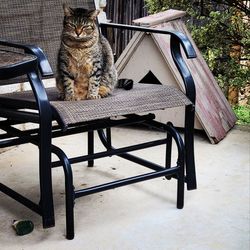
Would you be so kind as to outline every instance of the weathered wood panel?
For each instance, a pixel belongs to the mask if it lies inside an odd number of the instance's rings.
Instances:
[[[119,0],[108,0],[106,10],[107,18],[112,21],[110,22],[125,24],[132,24],[133,20],[138,18],[143,17],[147,14],[145,7],[145,5],[144,0],[125,0],[127,1]],[[116,30],[112,31],[109,31],[108,35],[108,39],[112,45],[113,46],[113,50],[116,58],[118,58],[126,46],[129,42],[133,35],[133,31],[127,31]]]

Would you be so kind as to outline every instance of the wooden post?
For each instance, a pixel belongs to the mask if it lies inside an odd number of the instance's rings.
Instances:
[[[100,11],[99,15],[98,16],[98,21],[101,22],[107,22],[107,18],[106,13],[104,10],[107,4],[106,0],[95,0],[96,9],[99,9]]]

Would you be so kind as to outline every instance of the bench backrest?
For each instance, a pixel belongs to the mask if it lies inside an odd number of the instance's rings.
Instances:
[[[63,21],[63,3],[66,2],[72,7],[81,7],[91,9],[95,8],[94,0],[29,0],[12,0],[8,1],[1,1],[0,12],[0,38],[14,42],[18,42],[40,46],[47,56],[54,72],[56,72],[56,66],[57,54],[60,44],[60,39]]]

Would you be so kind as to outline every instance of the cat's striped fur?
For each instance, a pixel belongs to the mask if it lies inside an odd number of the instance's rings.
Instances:
[[[117,73],[114,64],[113,54],[110,46],[107,40],[100,34],[95,20],[99,12],[96,10],[91,11],[89,10],[78,8],[74,9],[70,8],[66,5],[64,5],[64,27],[62,33],[61,44],[58,56],[58,63],[57,86],[60,92],[60,98],[69,101],[73,100],[94,99],[105,97],[111,93],[117,80]]]

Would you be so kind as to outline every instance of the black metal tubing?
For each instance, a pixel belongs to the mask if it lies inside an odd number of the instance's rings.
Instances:
[[[51,227],[55,225],[53,200],[52,189],[51,162],[51,142],[52,120],[52,113],[51,109],[46,92],[40,79],[37,72],[34,71],[28,74],[29,81],[33,90],[37,104],[39,112],[40,119],[39,124],[39,141],[38,139],[39,147],[39,169],[40,187],[40,191],[41,197],[40,204],[42,208],[43,214],[42,213],[43,226],[44,228]]]
[[[9,109],[2,107],[1,106],[0,112],[0,116],[4,118],[12,118],[17,119],[22,122],[28,122],[39,123],[40,118],[39,115],[40,114],[25,111]]]
[[[178,41],[179,44],[180,42],[188,59],[189,58],[195,58],[196,56],[195,50],[194,49],[191,43],[187,37],[182,33],[177,31],[172,31],[160,29],[147,28],[139,26],[127,25],[123,24],[111,23],[101,23],[99,24],[102,29],[105,28],[109,28],[124,29],[137,31],[150,33],[154,33],[171,35],[171,37],[175,37]]]
[[[131,151],[159,145],[166,144],[167,139],[157,140],[152,142],[148,142],[118,149],[114,149],[111,144],[111,133],[110,128],[107,128],[107,138],[104,134],[104,131],[99,129],[98,132],[99,136],[105,147],[107,147],[107,151],[93,154],[92,150],[93,134],[89,135],[91,150],[92,153],[85,156],[68,159],[64,152],[60,149],[52,145],[52,152],[56,154],[59,158],[59,161],[52,164],[52,167],[58,166],[62,164],[64,169],[65,177],[66,201],[66,221],[67,239],[74,239],[74,214],[73,209],[74,203],[74,199],[95,193],[100,192],[147,180],[160,177],[161,176],[169,176],[173,175],[177,176],[177,208],[183,208],[184,190],[184,146],[181,138],[174,128],[168,125],[168,133],[171,133],[177,144],[178,152],[177,167],[165,168],[151,162],[146,161],[137,157],[129,159],[137,163],[137,159],[140,159],[141,165],[157,170],[157,171],[128,178],[99,185],[92,187],[74,191],[73,188],[73,177],[70,163],[75,163],[79,161],[92,161],[95,159],[107,156],[118,155],[122,155],[131,156],[122,152],[130,152]]]
[[[67,239],[74,239],[74,217],[73,213],[74,201],[74,195],[73,178],[71,166],[67,157],[63,151],[59,148],[51,144],[51,152],[57,155],[63,167],[65,178],[65,193],[66,215],[66,235]],[[43,215],[43,212],[40,207],[44,205],[40,202],[39,206],[21,195],[0,183],[0,190],[27,207],[41,215]],[[20,131],[16,128],[8,126],[4,129],[13,135],[20,135],[20,140],[26,137],[21,135],[24,131]],[[39,147],[39,138],[30,136],[26,142],[29,142]]]
[[[101,192],[131,184],[156,178],[163,176],[171,176],[175,175],[177,178],[177,208],[183,208],[184,200],[184,145],[180,135],[177,132],[172,126],[172,123],[167,125],[167,130],[175,140],[178,148],[178,153],[177,166],[170,168],[165,168],[151,162],[146,161],[137,157],[128,159],[137,163],[140,160],[139,164],[157,170],[154,172],[148,173],[123,179],[99,185],[92,187],[74,191],[72,171],[70,164],[78,161],[91,161],[98,158],[115,155],[122,155],[126,157],[131,155],[122,152],[127,152],[131,151],[159,145],[167,143],[167,139],[158,140],[121,148],[117,149],[114,149],[111,144],[111,133],[110,128],[107,128],[107,135],[106,137],[102,128],[97,131],[102,142],[107,149],[107,151],[93,154],[92,150],[93,134],[90,135],[91,150],[92,154],[80,157],[69,159],[61,149],[53,145],[52,144],[51,150],[59,157],[59,161],[52,164],[52,167],[63,165],[65,177],[66,203],[66,235],[67,239],[74,239],[74,199],[84,196],[96,193]]]
[[[33,46],[28,46],[1,40],[0,41],[0,45],[22,49],[26,52],[35,55],[34,59],[18,64],[13,65],[9,67],[1,67],[0,72],[0,79],[9,79],[13,77],[25,74],[27,75],[33,91],[36,101],[39,113],[39,137],[38,141],[39,153],[39,167],[40,189],[40,205],[42,213],[43,227],[50,227],[55,225],[53,200],[52,191],[51,166],[51,132],[52,114],[49,102],[44,88],[37,71],[37,66],[38,62],[42,74],[49,75],[50,67],[46,58],[40,48]],[[20,120],[22,116],[18,114],[14,114],[15,110],[9,110],[9,114],[13,120]],[[31,118],[32,123],[38,118],[33,116],[28,117],[26,113],[21,113],[26,117],[24,120]],[[19,143],[20,141],[14,141]]]
[[[93,187],[75,191],[75,198],[79,198],[79,197],[99,192],[105,191],[110,189],[127,185],[138,182],[155,178],[162,176],[166,176],[176,174],[178,175],[178,187],[178,194],[180,197],[177,202],[177,207],[182,209],[183,205],[183,200],[184,184],[184,156],[185,152],[184,149],[184,145],[180,135],[178,133],[173,127],[168,125],[167,128],[168,133],[171,133],[177,145],[178,152],[177,167],[167,168],[161,168],[161,170],[157,169],[158,171],[150,173],[128,178],[100,185]],[[118,155],[123,152],[128,152],[134,150],[160,145],[166,143],[166,139],[159,140],[155,141],[131,146],[117,149],[109,148],[110,143],[105,136],[104,131],[98,131],[99,136],[105,147],[107,147],[107,155],[114,155],[112,154]],[[179,182],[183,182],[181,185]],[[140,160],[144,161],[143,159]]]
[[[40,215],[42,215],[42,212],[40,206],[36,204],[30,200],[18,193],[12,189],[1,183],[0,184],[0,191],[4,193],[13,199],[17,201],[28,208],[37,213]]]
[[[186,160],[187,180],[187,189],[189,190],[193,190],[197,188],[196,174],[195,165],[194,146],[194,125],[195,113],[195,109],[193,105],[191,105],[186,107],[185,125],[184,136],[185,145],[186,153]]]
[[[24,137],[14,138],[8,139],[1,141],[0,146],[0,148],[8,147],[24,144],[30,142],[30,138],[32,137],[29,136],[22,136]],[[8,132],[6,135],[6,136],[9,135],[9,137],[13,137],[11,134],[10,136]]]
[[[38,140],[37,136],[38,130],[34,129],[27,131],[21,131],[16,128],[10,126],[2,125],[2,128],[13,136],[19,137],[21,138],[13,139],[14,142],[16,139],[17,143],[16,144],[25,143]],[[125,125],[140,121],[144,123],[147,121],[146,124],[151,126],[161,130],[162,131],[166,131],[167,125],[150,120],[155,116],[150,114],[151,115],[138,116],[140,115],[130,115],[126,116],[130,119],[121,119],[121,125]],[[161,166],[150,162],[130,154],[124,153],[119,153],[118,157],[119,156],[123,158],[137,163],[138,164],[142,165],[154,170],[162,170]],[[106,128],[100,125],[98,128],[99,139],[100,138],[102,142],[108,150],[112,150],[111,141],[111,132],[108,132],[110,129],[110,127],[107,128],[108,135],[106,138],[102,128]],[[77,133],[89,131],[89,128],[83,127],[72,128],[66,131],[68,133],[63,133],[63,135],[69,135]],[[82,161],[92,161],[90,153],[86,156],[84,156],[71,159],[71,163],[76,163]],[[53,137],[61,136],[61,130],[55,131],[55,135],[53,132]],[[166,160],[168,160],[169,164],[166,163],[166,167],[169,166],[170,168],[170,157],[172,156],[167,154]],[[60,166],[60,162],[55,162],[51,165],[54,167]],[[171,136],[169,132],[166,140],[167,144],[172,136]],[[103,157],[102,153],[98,153],[95,157],[98,158]],[[109,156],[108,152],[104,152],[105,156]],[[111,120],[109,126],[114,125]],[[171,154],[171,148],[167,147]],[[108,126],[108,121],[104,123]],[[9,146],[6,141],[5,146]],[[8,125],[7,121],[3,121],[7,124]],[[115,120],[115,122],[119,122],[118,120]],[[128,149],[124,149],[125,152]],[[114,151],[111,153],[114,155]],[[15,143],[10,144],[15,145]]]
[[[147,115],[137,116],[132,119],[123,118],[119,120],[112,120],[108,119],[79,124],[75,126],[69,127],[66,131],[62,131],[60,126],[52,126],[52,138],[70,135],[83,132],[88,132],[109,127],[130,125],[147,121],[154,119],[155,116],[152,113]],[[19,121],[11,120],[6,120],[4,121],[0,121],[0,127],[11,135],[19,138],[2,141],[0,141],[0,148],[3,147],[18,145],[33,141],[38,141],[39,129],[29,129],[24,131],[16,129],[11,125],[23,124]],[[0,139],[10,138],[6,135],[0,135]]]
[[[194,149],[194,127],[195,111],[196,93],[194,81],[192,76],[187,66],[182,57],[181,53],[180,46],[176,38],[176,37],[172,36],[170,41],[171,45],[171,51],[173,59],[182,77],[185,86],[186,92],[187,97],[190,99],[193,104],[185,107],[185,120],[184,135],[186,154],[186,164],[187,174],[186,178],[187,184],[187,189],[192,190],[197,188],[195,168]]]
[[[26,53],[35,55],[37,57],[39,69],[43,77],[53,76],[53,72],[49,63],[42,49],[34,45],[29,45],[18,43],[12,42],[5,40],[0,40],[0,45],[17,48],[22,49],[26,52]],[[26,70],[25,72],[21,74],[26,74],[27,72]]]
[[[187,189],[190,190],[196,189],[196,179],[195,168],[194,159],[193,138],[193,134],[191,129],[185,125],[184,135],[185,147],[185,153],[186,177]],[[150,121],[144,122],[145,125],[156,128],[157,129],[164,130],[166,129],[166,125],[161,123],[154,120],[155,121]],[[190,162],[189,159],[193,159],[193,164],[191,160]],[[189,130],[190,132],[192,134],[189,134]],[[190,123],[187,125],[190,126]]]
[[[38,140],[37,134],[39,133],[39,129],[32,129],[27,131],[19,130],[19,129],[12,126],[12,125],[21,124],[23,123],[13,121],[13,122],[9,120],[5,120],[0,122],[0,128],[7,133],[5,134],[0,135],[0,148],[8,147],[13,146],[19,145],[23,144],[28,143],[34,140]]]
[[[195,168],[194,149],[194,127],[195,111],[196,93],[194,81],[192,76],[182,56],[180,46],[181,45],[188,59],[196,58],[196,54],[194,49],[191,43],[187,37],[183,34],[177,31],[172,31],[156,29],[127,25],[111,23],[100,23],[100,27],[103,29],[111,28],[132,30],[137,31],[151,33],[163,34],[170,35],[170,47],[172,56],[175,64],[183,80],[185,89],[186,96],[189,98],[193,105],[186,106],[185,111],[185,122],[184,135],[186,155],[187,181],[187,189],[192,190],[197,188]]]
[[[165,169],[155,172],[153,172],[136,176],[123,179],[103,184],[96,186],[75,191],[75,198],[77,198],[88,195],[96,193],[101,192],[120,187],[132,184],[143,181],[149,180],[155,178],[162,177],[160,176],[172,175],[179,172],[179,167],[173,167],[170,169]]]
[[[108,150],[118,151],[120,152],[121,150],[121,154],[123,153],[122,151],[127,152],[135,150],[149,148],[149,147],[158,146],[162,144],[166,144],[168,140],[167,138],[165,139],[161,139],[150,142],[144,143],[123,148],[117,149],[111,146],[108,140],[103,131],[104,130],[98,130],[98,134],[100,139],[103,144],[107,149]],[[185,154],[184,145],[183,141],[181,137],[177,131],[173,126],[172,123],[168,123],[168,124],[164,126],[165,131],[169,133],[174,139],[176,143],[178,151],[178,155],[177,164],[178,166],[179,162],[184,162],[184,158]],[[131,148],[131,150],[122,150],[120,149]],[[182,157],[183,155],[183,159]]]
[[[0,97],[0,102],[1,106],[8,108],[20,109],[24,109],[25,108],[37,110],[37,106],[35,102],[34,103],[29,101],[25,100],[18,99],[18,104],[16,99],[10,98],[3,96]]]
[[[57,155],[61,162],[63,167],[65,178],[65,196],[66,216],[66,238],[70,240],[74,238],[74,203],[75,195],[73,183],[73,178],[71,166],[69,161],[65,153],[59,148],[53,145],[52,146],[52,152]]]
[[[163,167],[159,165],[146,160],[133,155],[127,153],[128,151],[124,152],[126,153],[122,153],[118,155],[116,155],[122,158],[133,162],[138,164],[156,171],[159,171],[164,169]],[[109,142],[108,135],[106,138],[104,131],[102,130],[98,130],[98,134],[100,139],[102,143],[106,148],[108,150],[115,150],[115,149]]]
[[[107,151],[76,158],[68,159],[64,152],[60,149],[52,145],[51,148],[51,152],[55,153],[59,157],[60,161],[52,164],[53,168],[56,165],[63,165],[65,177],[66,203],[66,221],[67,239],[74,239],[74,213],[73,209],[74,203],[74,199],[86,195],[111,189],[122,186],[163,176],[169,176],[173,175],[177,176],[177,208],[183,208],[184,186],[184,178],[182,174],[184,170],[183,159],[184,155],[183,146],[177,133],[173,128],[169,127],[168,130],[176,140],[179,155],[177,162],[177,167],[174,167],[167,169],[158,165],[135,156],[124,153],[131,151],[159,145],[166,144],[167,139],[157,140],[152,142],[148,142],[118,149],[113,149],[111,143],[111,135],[110,126],[107,129],[107,138],[100,136],[103,143],[107,148]],[[113,155],[117,155],[152,169],[156,170],[156,172],[149,173],[112,182],[81,190],[78,190],[74,192],[72,172],[70,163],[81,161],[91,161],[97,158],[108,156],[112,156]],[[155,115],[135,116],[132,115],[127,118],[120,121],[115,120],[115,125],[119,124],[129,124],[137,122],[150,122]],[[12,135],[21,137],[25,135],[28,136],[33,133],[35,134],[41,130],[34,129],[29,131],[21,131],[9,125],[13,124],[9,121],[5,121],[6,131]],[[30,135],[29,142],[38,145],[40,144],[38,135]],[[80,131],[79,128],[73,128],[69,132],[70,134],[75,133]],[[114,125],[112,120],[104,122],[105,125]],[[104,134],[103,130],[101,130],[99,124],[98,135]],[[43,212],[43,201],[42,199],[39,207]],[[84,125],[81,129],[87,129]],[[85,131],[89,131],[89,128]],[[32,82],[34,83],[34,78]]]
[[[172,136],[169,132],[167,135],[166,153],[166,157],[165,162],[166,168],[170,168],[171,164],[171,160],[172,156],[171,158],[172,150]]]
[[[114,149],[106,151],[95,153],[91,155],[80,156],[78,157],[70,158],[69,161],[71,164],[97,159],[109,156],[118,155],[122,154],[126,152],[129,152],[141,149],[150,148],[148,147],[158,146],[166,143],[166,139],[162,139],[158,140],[155,140],[155,141],[138,144],[130,146],[124,147],[118,149]],[[60,160],[52,163],[52,167],[54,168],[55,167],[61,166]]]
[[[92,155],[94,152],[94,131],[89,131],[88,134],[88,155]],[[88,163],[88,167],[93,167],[94,163],[94,160],[89,160]]]
[[[33,57],[35,58],[28,60],[24,62],[17,63],[7,67],[1,67],[0,70],[0,80],[4,80],[22,75],[33,70],[37,67],[37,58]]]
[[[192,76],[182,56],[180,48],[180,43],[179,39],[175,36],[171,36],[170,41],[170,46],[172,57],[177,68],[183,80],[187,97],[188,97],[193,104],[194,105],[195,105],[196,97],[196,93],[194,81]]]
[[[167,131],[175,141],[177,146],[178,152],[177,166],[180,166],[180,168],[176,175],[178,183],[177,186],[177,208],[181,209],[184,205],[184,185],[185,177],[184,173],[185,149],[183,141],[180,135],[170,122],[164,126],[165,131]],[[153,168],[155,167],[156,172],[154,172],[154,174],[162,172],[161,167],[153,163],[147,161],[138,157],[125,153],[120,155],[122,157],[126,159],[142,165],[146,167]],[[99,136],[103,144],[107,149],[107,150],[111,150],[110,148],[112,148],[112,150],[115,150],[110,144],[108,137],[105,137],[105,135],[103,131],[98,131]],[[118,181],[117,185],[125,185],[129,184],[130,181],[132,181],[136,180],[136,176],[134,180],[132,179],[134,178],[127,180],[129,181],[126,180],[120,184]],[[100,189],[105,188],[109,189],[109,186],[113,186],[111,182],[107,187],[103,186],[99,187]],[[166,172],[166,177],[169,177],[175,173]],[[174,168],[168,168],[170,167],[166,166],[166,170],[171,170]],[[142,175],[139,179],[143,180],[143,176]],[[167,144],[168,142],[168,138],[166,140]],[[116,185],[116,183],[113,184]]]
[[[194,145],[193,136],[194,124],[193,126],[194,118],[195,113],[194,115],[193,105],[190,105],[186,107],[187,111],[185,112],[189,112],[189,114],[185,116],[184,140],[185,142],[185,155],[186,173],[187,190],[192,190],[197,188],[196,179],[195,165],[194,158]],[[146,121],[141,124],[158,129],[161,131],[166,131],[167,127],[168,126],[164,124],[156,121],[154,120],[150,120],[152,121]],[[128,115],[128,117],[136,117],[137,115],[135,114],[133,115]]]
[[[106,146],[107,150],[111,150],[112,148],[112,139],[111,128],[107,128],[106,130],[107,144],[107,148]]]

